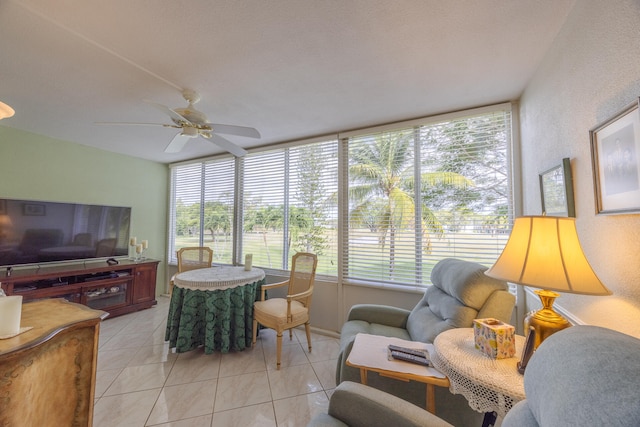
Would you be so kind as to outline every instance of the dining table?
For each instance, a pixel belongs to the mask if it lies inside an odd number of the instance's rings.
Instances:
[[[260,296],[262,286],[265,282],[265,272],[257,267],[246,271],[244,267],[228,266],[221,266],[187,271],[177,274],[174,278],[174,284],[169,307],[165,338],[171,348],[175,348],[177,354],[203,347],[205,353],[238,351],[251,347],[252,341],[253,313],[253,304]]]

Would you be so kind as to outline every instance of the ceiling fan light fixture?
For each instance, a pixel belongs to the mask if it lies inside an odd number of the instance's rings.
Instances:
[[[9,118],[13,116],[15,114],[15,110],[8,105],[0,101],[0,120],[5,118]]]
[[[199,133],[197,128],[189,126],[185,126],[182,131],[181,135],[193,138],[197,137]]]

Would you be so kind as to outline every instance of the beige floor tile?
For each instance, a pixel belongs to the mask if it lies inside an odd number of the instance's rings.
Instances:
[[[233,376],[248,373],[265,371],[266,369],[264,354],[262,348],[258,346],[237,352],[232,351],[221,355],[220,368],[220,377]]]
[[[309,363],[304,365],[294,366],[285,368],[275,371],[268,371],[269,379],[269,383],[271,387],[271,392],[274,400],[315,392],[324,390]]]
[[[307,353],[307,357],[311,363],[312,362],[321,361],[333,359],[337,359],[339,351],[339,342],[333,338],[328,340],[321,340],[313,343],[313,347],[311,352]]]
[[[156,424],[152,427],[211,427],[212,423],[212,415],[205,415],[203,416],[193,417],[167,423]],[[151,426],[151,424],[147,424],[147,426]]]
[[[220,366],[221,353],[205,354],[202,348],[188,352],[179,354],[174,364],[166,383],[167,386],[214,379],[218,378]]]
[[[120,373],[122,372],[122,368],[120,369],[116,369],[97,371],[96,376],[95,397],[100,398],[109,387]]]
[[[272,400],[269,383],[266,371],[229,377],[223,377],[218,380],[218,387],[216,393],[214,412],[218,412],[230,409],[267,402]]]
[[[307,348],[303,349],[299,343],[292,345],[283,345],[281,359],[281,368],[299,365],[308,363],[308,360],[305,354]],[[277,347],[269,348],[264,349],[265,353],[266,365],[268,370],[277,370]]]
[[[148,333],[122,334],[118,334],[110,338],[105,344],[100,347],[101,350],[110,350],[135,348],[139,348],[145,345],[149,342],[150,338],[150,334]]]
[[[161,325],[157,326],[155,330],[153,332],[150,338],[151,343],[154,344],[160,344],[165,342],[166,330],[166,322],[163,322]]]
[[[94,408],[94,414],[93,427],[140,427],[144,426],[147,419],[161,390],[157,389],[123,394],[105,397],[99,399]]]
[[[334,360],[329,360],[317,362],[314,362],[311,364],[324,390],[333,389],[337,386],[336,385],[335,376],[337,364],[337,359],[332,359]]]
[[[97,369],[98,371],[102,370],[121,369],[127,366],[130,361],[135,356],[135,352],[130,349],[106,350],[101,349],[98,353]]]
[[[187,418],[183,420],[173,421],[169,423],[155,424],[154,423],[152,427],[211,427],[211,415],[204,415],[200,417]],[[152,424],[147,424],[147,426],[151,426]]]
[[[273,406],[271,402],[257,405],[248,406],[236,409],[213,413],[213,421],[212,425],[216,427],[276,427],[276,421]]]
[[[146,424],[151,425],[176,421],[205,415],[212,414],[217,386],[217,380],[205,381],[166,387],[163,388]]]
[[[336,339],[337,338],[326,335],[320,334],[316,332],[311,332],[311,338],[312,344],[317,341]],[[300,342],[301,343],[306,345],[306,335],[304,327],[300,327],[293,330],[295,335]]]
[[[313,417],[319,413],[327,411],[329,402],[327,397],[324,392],[313,393],[280,400],[273,400],[276,417],[278,427],[296,427],[305,426]]]
[[[150,364],[148,365],[125,367],[112,383],[110,387],[105,391],[104,396],[133,392],[163,387],[164,384],[171,370],[172,363],[161,363],[159,364]]]
[[[170,351],[168,342],[155,345],[149,345],[141,347],[137,350],[134,356],[127,365],[129,366],[137,366],[147,364],[173,362],[178,358],[177,354]]]
[[[173,427],[304,426],[315,413],[325,409],[335,386],[335,338],[312,333],[313,353],[308,353],[304,329],[295,329],[291,342],[286,330],[283,339],[282,369],[276,372],[276,334],[274,330],[262,329],[255,347],[240,352],[204,354],[203,349],[177,354],[164,340],[169,299],[159,297],[158,306],[104,321],[101,325],[97,374],[94,427],[134,427],[157,426]]]

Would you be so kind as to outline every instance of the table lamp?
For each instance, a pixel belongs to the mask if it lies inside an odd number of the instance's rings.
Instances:
[[[0,120],[5,118],[9,118],[13,116],[16,112],[10,106],[0,101]]]
[[[600,281],[591,267],[582,250],[575,225],[575,218],[543,216],[525,216],[516,219],[509,239],[497,261],[485,274],[491,277],[526,286],[541,288],[535,291],[543,304],[541,309],[528,315],[525,319],[525,332],[533,328],[535,339],[533,345],[533,351],[550,335],[571,325],[568,320],[553,310],[552,305],[559,294],[553,291],[592,295],[610,295],[611,293]]]

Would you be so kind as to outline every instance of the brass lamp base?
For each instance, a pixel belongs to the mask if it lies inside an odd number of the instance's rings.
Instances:
[[[543,308],[526,316],[524,320],[525,331],[529,331],[530,326],[535,330],[535,335],[533,347],[534,351],[545,339],[554,333],[571,326],[570,322],[562,316],[553,310],[552,306],[554,301],[560,294],[547,290],[536,290],[535,292],[539,297],[542,303]]]

